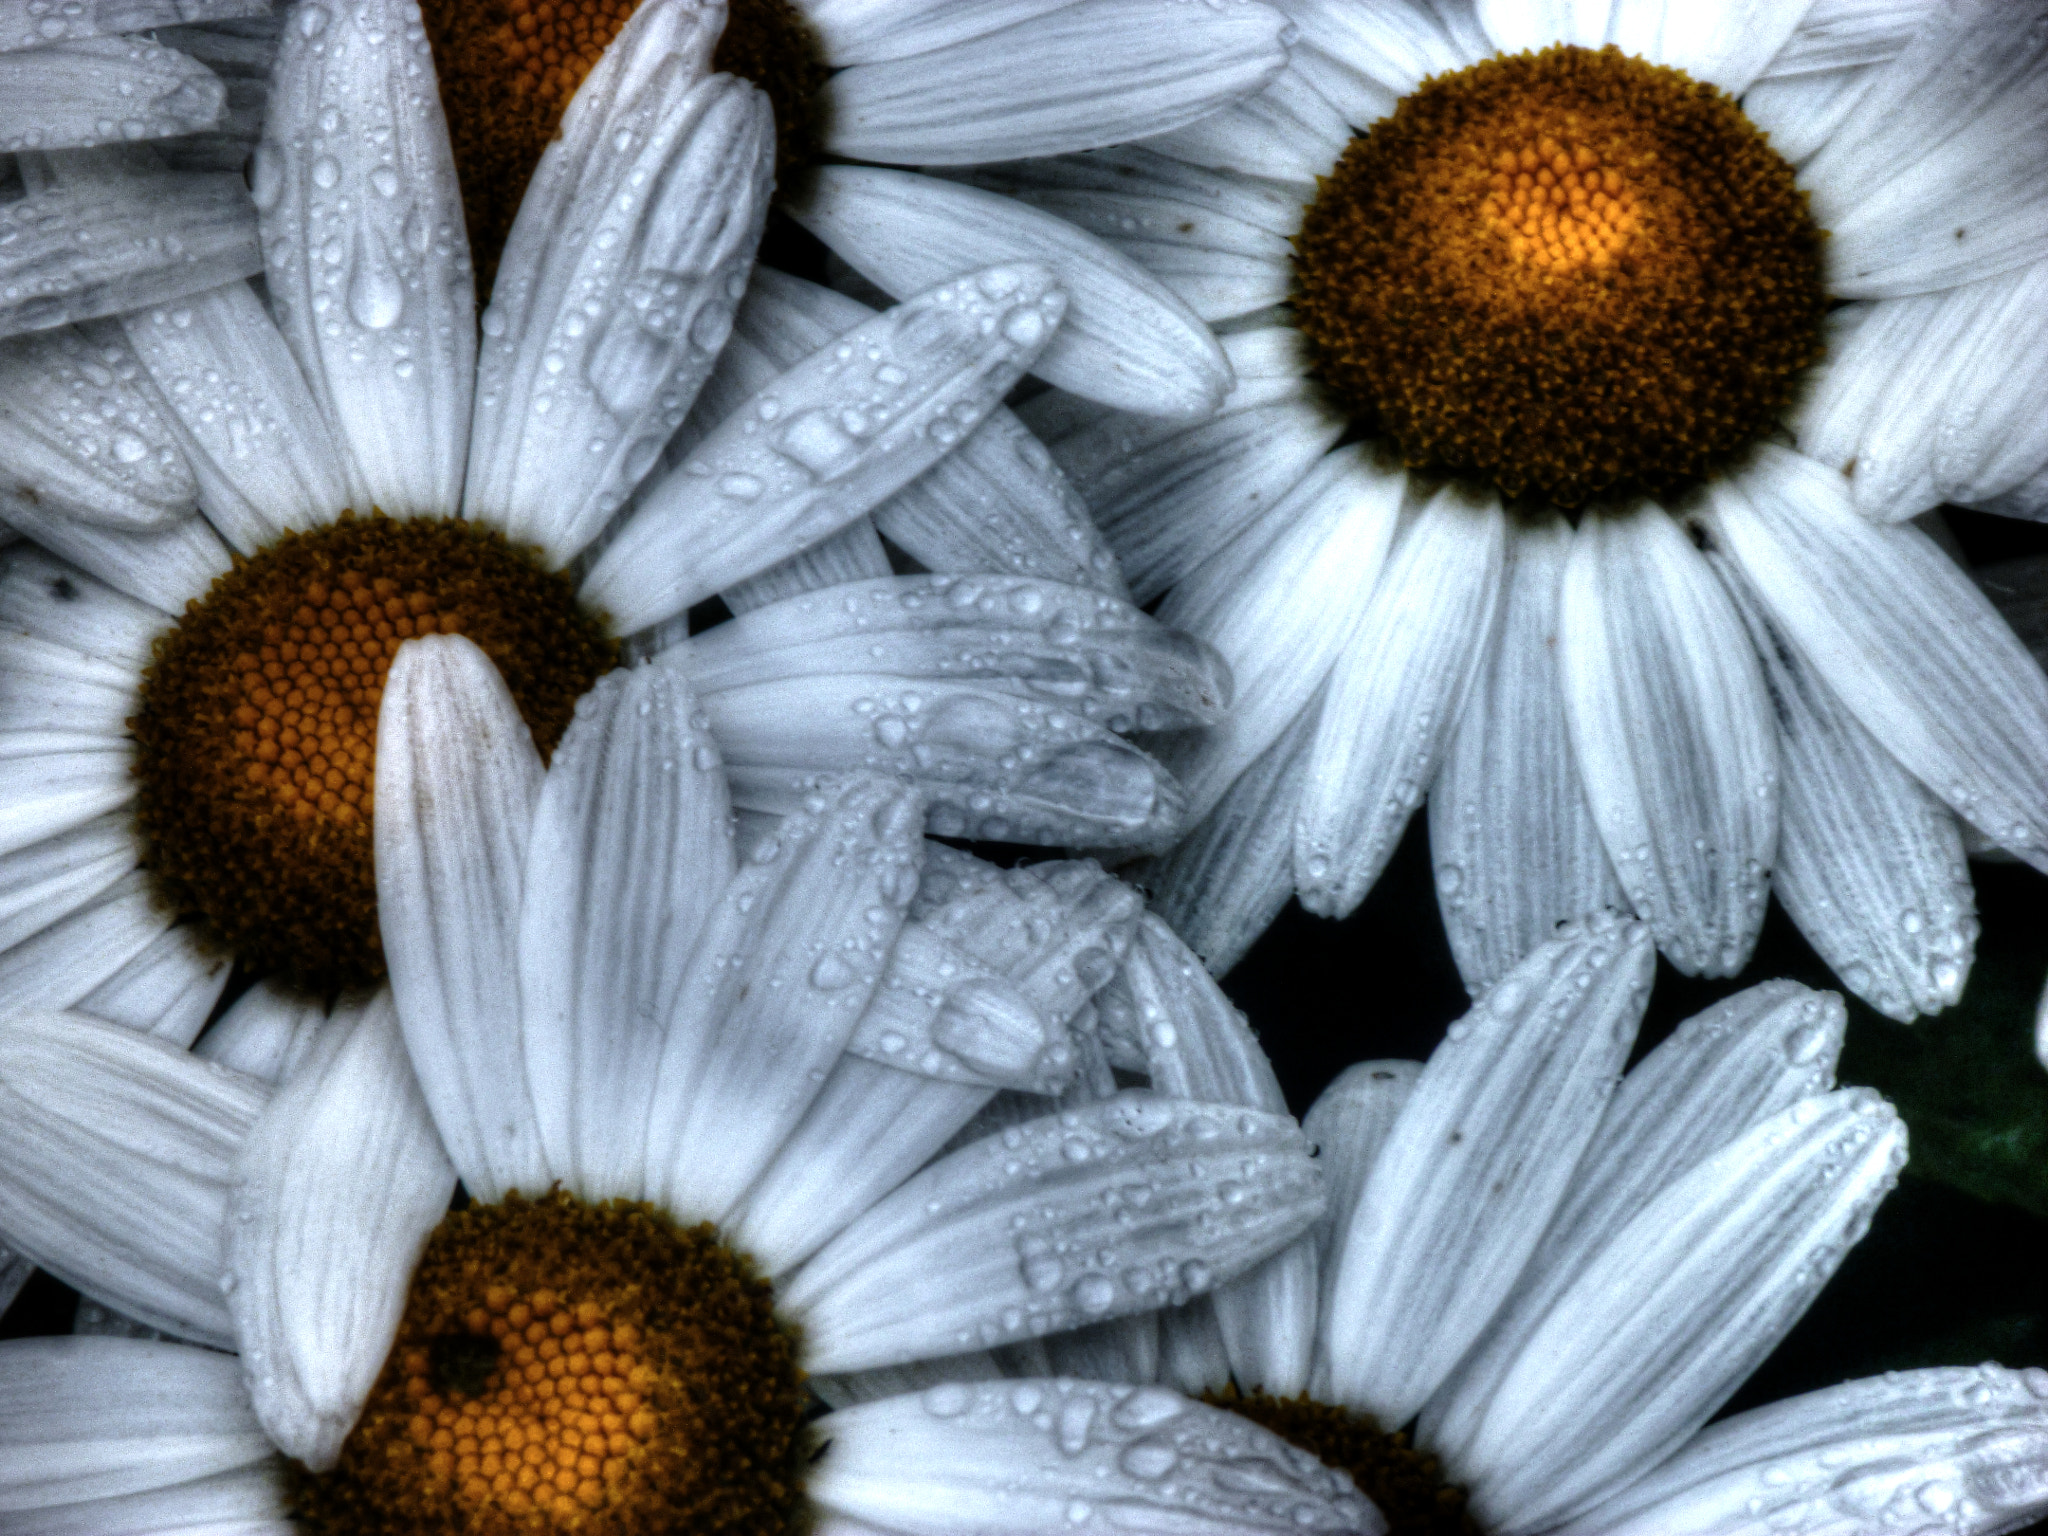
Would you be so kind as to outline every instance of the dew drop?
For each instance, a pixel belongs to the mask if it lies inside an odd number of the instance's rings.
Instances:
[[[341,169],[337,161],[331,156],[320,156],[311,166],[311,178],[316,186],[324,190],[333,188],[340,179]]]
[[[357,323],[370,330],[385,330],[396,324],[403,313],[404,291],[396,275],[381,265],[364,262],[358,264],[349,286],[348,305],[350,313]]]

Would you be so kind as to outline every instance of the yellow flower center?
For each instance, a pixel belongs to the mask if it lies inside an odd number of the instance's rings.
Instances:
[[[593,1207],[558,1193],[452,1213],[435,1232],[420,1262],[394,1348],[334,1472],[293,1472],[292,1503],[298,1525],[318,1536],[409,1536],[422,1531],[474,1536],[717,1531],[742,1536],[782,1536],[800,1525],[808,1400],[793,1332],[775,1315],[771,1286],[707,1224],[683,1229],[655,1206],[617,1200]]]
[[[1485,1536],[1466,1509],[1466,1491],[1446,1482],[1438,1459],[1413,1447],[1406,1433],[1387,1434],[1372,1417],[1315,1401],[1306,1395],[1282,1399],[1257,1391],[1242,1394],[1234,1385],[1222,1392],[1203,1393],[1204,1401],[1247,1417],[1330,1466],[1348,1473],[1360,1491],[1370,1498],[1388,1522],[1388,1536]]]
[[[1411,467],[1450,472],[1575,508],[1591,499],[1669,493],[1696,480],[1769,432],[1791,404],[1798,375],[1821,355],[1821,240],[1792,171],[1723,91],[1618,52],[1557,46],[1430,79],[1351,145],[1319,189],[1296,240],[1296,320],[1309,343],[1315,373],[1364,431],[1385,435]]]
[[[384,682],[399,645],[418,635],[464,633],[488,653],[504,675],[543,754],[553,750],[581,694],[617,661],[617,649],[598,622],[580,611],[569,584],[491,533],[465,521],[344,517],[317,532],[288,535],[225,574],[156,643],[134,720],[138,818],[149,865],[169,906],[201,917],[212,939],[253,968],[282,973],[319,992],[382,978],[371,849],[376,730]]]

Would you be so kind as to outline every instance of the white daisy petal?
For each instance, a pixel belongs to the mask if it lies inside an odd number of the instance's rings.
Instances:
[[[734,868],[730,807],[715,743],[693,723],[697,705],[673,668],[644,665],[608,674],[580,701],[540,793],[527,850],[518,932],[519,1003],[528,1082],[550,1170],[583,1200],[635,1196],[642,1181],[640,1143],[630,1128],[644,1126],[666,1029],[697,934]]]
[[[1306,1228],[1323,1206],[1320,1180],[1290,1119],[1250,1110],[1128,1093],[992,1135],[930,1166],[862,1215],[806,1264],[782,1291],[782,1303],[802,1321],[813,1370],[844,1372],[997,1344],[1186,1300],[1237,1276]],[[1140,1202],[1117,1192],[1141,1187],[1151,1192]]]
[[[0,152],[59,149],[173,136],[205,129],[217,123],[225,103],[225,86],[210,70],[189,56],[140,37],[109,37],[61,41],[27,52],[0,49]]]
[[[461,503],[476,357],[472,275],[462,205],[431,55],[415,0],[364,0],[356,5],[301,5],[285,29],[251,186],[261,218],[270,304],[344,453],[360,494],[389,514],[447,515]]]
[[[175,526],[197,511],[198,484],[146,381],[138,387],[136,361],[119,332],[96,325],[90,335],[68,326],[0,342],[0,455],[6,459],[10,494],[96,526],[123,532],[154,532]]]
[[[21,1536],[292,1536],[297,1527],[287,1516],[285,1482],[281,1465],[274,1460],[143,1492],[34,1511],[32,1522],[21,1527]]]
[[[0,487],[0,518],[53,554],[81,568],[119,592],[140,599],[166,616],[182,612],[187,601],[202,596],[218,576],[232,567],[232,555],[204,518],[191,517],[160,533],[132,533],[92,526],[57,508],[29,502]]]
[[[1299,72],[1291,69],[1281,72],[1265,90],[1180,129],[1143,140],[1143,147],[1182,162],[1211,169],[1281,179],[1299,193],[1311,194],[1318,177],[1327,172],[1351,138],[1349,127],[1336,107],[1318,93]]]
[[[101,896],[117,879],[135,869],[138,852],[132,824],[118,814],[106,814],[43,841],[0,856],[0,953],[40,932]]]
[[[1057,1334],[1040,1341],[1005,1347],[999,1354],[1009,1375],[1020,1376],[1058,1376],[1108,1382],[1144,1383],[1158,1381],[1160,1359],[1159,1314],[1143,1313]],[[1011,1358],[1029,1353],[1044,1356],[1045,1368],[1016,1369]],[[1189,1306],[1205,1304],[1201,1298]]]
[[[913,293],[990,262],[1035,262],[1050,266],[1071,299],[1066,325],[1031,367],[1036,375],[1064,389],[1110,406],[1181,418],[1205,416],[1216,408],[1230,385],[1230,373],[1213,336],[1193,311],[1138,265],[1065,221],[996,194],[927,176],[879,167],[819,166],[809,183],[785,204],[788,212],[866,277],[891,294]]]
[[[198,1035],[231,976],[232,958],[203,950],[195,927],[179,926],[168,929],[77,1001],[75,1009],[187,1048]]]
[[[1776,724],[1757,658],[1726,593],[1674,520],[1647,503],[1620,517],[1590,517],[1576,530],[1564,571],[1558,628],[1565,715],[1592,813],[1629,903],[1656,934],[1660,950],[1686,975],[1733,976],[1747,961],[1764,916],[1778,833],[1779,769]]]
[[[1329,1206],[1312,1230],[1318,1252],[1325,1314],[1337,1274],[1337,1243],[1347,1232],[1373,1166],[1413,1092],[1423,1065],[1412,1061],[1393,1059],[1356,1063],[1345,1069],[1325,1088],[1303,1118],[1303,1129],[1326,1173]],[[1320,1361],[1317,1370],[1327,1372],[1327,1361]]]
[[[651,1095],[644,1139],[626,1126],[627,1156],[644,1144],[645,1197],[688,1219],[722,1220],[770,1162],[816,1096],[873,993],[918,881],[923,814],[914,791],[899,782],[862,776],[824,789],[744,855],[741,868],[710,909],[675,994]]]
[[[1175,586],[1158,610],[1161,622],[1215,645],[1231,668],[1238,704],[1218,723],[1172,757],[1195,817],[1206,816],[1228,789],[1304,710],[1355,643],[1397,525],[1407,476],[1376,469],[1364,444],[1327,454],[1258,521]]]
[[[832,1517],[857,1520],[906,1536],[952,1536],[964,1530],[1000,1536],[1055,1530],[1128,1532],[1133,1536],[1237,1536],[1241,1533],[1341,1532],[1380,1536],[1386,1525],[1345,1476],[1242,1417],[1166,1392],[1068,1379],[945,1385],[840,1411],[818,1422],[816,1433],[826,1448],[811,1474],[809,1494]]]
[[[1961,835],[1949,811],[1852,717],[1812,668],[1773,627],[1738,569],[1716,557],[1766,671],[1777,714],[1784,774],[1783,819],[1773,889],[1805,936],[1846,986],[1888,1016],[1908,1023],[1919,1014],[1938,1012],[1960,1000],[1978,933],[1974,895]]]
[[[283,1452],[316,1472],[331,1470],[397,1334],[413,1269],[431,1231],[446,1212],[456,1181],[412,1074],[389,990],[380,990],[366,1006],[341,1009],[306,1065],[270,1102],[235,1155],[223,1253],[227,1296],[247,1387],[265,1431]]]
[[[276,1086],[295,1074],[310,1056],[328,1016],[323,1005],[303,999],[273,979],[265,977],[244,993],[193,1047],[195,1055]]]
[[[2048,255],[2048,178],[2041,177],[2038,148],[2048,130],[2048,35],[2037,4],[1994,0],[1961,0],[1938,13],[1878,76],[1826,145],[1801,171],[1816,220],[1830,232],[1826,253],[1830,293],[1847,298],[1874,298],[1926,292],[1997,274]]]
[[[210,1344],[231,1348],[234,1334],[219,1281],[230,1161],[270,1095],[264,1085],[192,1057],[182,1048],[77,1014],[21,1013],[0,1026],[0,1172],[0,1228],[15,1247],[61,1279],[154,1327]]]
[[[2037,1520],[2048,1508],[2048,1375],[2037,1368],[2014,1372],[1990,1364],[1886,1373],[1770,1404],[1711,1425],[1660,1467],[1558,1532],[1558,1536],[1759,1536],[1792,1528],[1811,1536],[1859,1536],[1895,1518],[1957,1536],[1996,1536]]]
[[[1570,917],[1626,905],[1592,816],[1565,726],[1557,645],[1561,584],[1572,532],[1554,515],[1542,521],[1525,520],[1509,542],[1506,587],[1498,634],[1450,738],[1441,773],[1428,798],[1430,838],[1440,913],[1464,982],[1474,993],[1490,985]]]
[[[682,61],[699,53],[707,12],[674,2],[638,11],[578,92],[558,137],[543,158],[508,239],[485,320],[467,502],[471,515],[504,516],[514,538],[539,540],[551,564],[563,564],[592,539],[645,475],[686,413],[725,342],[766,215],[774,162],[773,114],[764,95],[745,81],[723,74],[697,80]]]
[[[244,173],[261,136],[270,90],[270,81],[283,30],[283,9],[250,0],[249,21],[205,22],[157,29],[155,39],[195,58],[221,79],[226,89],[226,108],[220,121],[209,131],[161,141],[154,147],[172,169]]]
[[[0,557],[0,623],[112,664],[138,676],[150,657],[153,640],[168,622],[165,614],[117,591],[35,547],[21,544]]]
[[[1905,1129],[1890,1106],[1868,1089],[1846,1089],[1801,1103],[1760,1125],[1668,1187],[1591,1260],[1544,1320],[1495,1394],[1456,1474],[1467,1482],[1475,1516],[1505,1536],[1548,1530],[1613,1494],[1672,1453],[1706,1421],[1790,1329],[1858,1238],[1904,1162]]]
[[[558,1172],[547,1167],[528,1090],[517,1015],[506,994],[518,972],[516,943],[522,875],[543,777],[542,765],[508,689],[484,653],[461,636],[420,639],[401,646],[386,683],[377,730],[375,856],[383,946],[412,1064],[450,1157],[473,1197],[494,1202],[510,1189],[543,1194]]]
[[[134,797],[133,754],[126,746],[51,752],[38,732],[24,736],[0,736],[0,854],[11,854],[85,824],[97,816],[127,804]]]
[[[1335,1398],[1392,1426],[1407,1422],[1445,1378],[1505,1299],[1560,1201],[1625,1062],[1653,975],[1655,953],[1643,926],[1603,916],[1574,925],[1530,956],[1478,1000],[1432,1056],[1373,1166],[1346,1233],[1342,1234],[1324,1334]]]
[[[1231,785],[1213,810],[1180,839],[1172,850],[1143,873],[1155,909],[1203,959],[1214,975],[1227,974],[1294,893],[1293,819],[1304,788],[1321,705],[1319,695]]]
[[[1742,98],[1742,113],[1769,137],[1771,149],[1795,168],[1802,166],[1833,137],[1879,72],[1875,66],[1776,77],[1767,76],[1752,85]]]
[[[1761,75],[1800,25],[1812,0],[1626,0],[1615,6],[1603,41],[1616,45],[1625,53],[1682,71],[1738,97]],[[1603,0],[1591,0],[1596,9]]]
[[[329,521],[350,499],[337,448],[295,358],[249,283],[240,280],[212,291],[124,316],[126,336],[171,409],[210,520],[246,556],[287,529],[309,529]]]
[[[893,573],[888,555],[872,522],[866,516],[846,525],[833,534],[719,594],[735,617],[788,598],[859,582],[890,578]]]
[[[1935,10],[1932,0],[1811,0],[1797,28],[1770,61],[1763,78],[1779,78],[1885,62],[1897,54]]]
[[[734,1244],[754,1257],[772,1277],[786,1274],[930,1159],[984,1106],[996,1090],[895,1068],[849,1053],[840,1057],[819,1094],[730,1219]]]
[[[1842,477],[1797,454],[1765,444],[1749,474],[1710,486],[1712,533],[1760,596],[1773,624],[1871,735],[1958,813],[2003,846],[2043,868],[2048,863],[2048,679],[1978,588],[1922,531],[1908,526],[1875,527],[1853,511]]]
[[[825,56],[838,66],[905,57],[945,47],[1024,22],[1072,4],[1074,0],[983,0],[969,5],[930,0],[805,0],[802,15],[823,41]]]
[[[1284,8],[1300,28],[1303,42],[1381,87],[1392,99],[1412,92],[1424,78],[1466,67],[1495,51],[1472,5],[1434,0],[1366,12],[1345,0],[1285,0]],[[1444,12],[1454,13],[1458,26],[1447,25]],[[1353,119],[1361,127],[1372,119]]]
[[[1231,1368],[1226,1347],[1213,1310],[1204,1297],[1157,1315],[1161,1355],[1157,1379],[1191,1395],[1223,1390],[1230,1382]]]
[[[49,10],[42,0],[0,0],[0,51],[41,48],[53,43],[108,34],[263,15],[269,10],[271,0],[97,0],[93,3]]]
[[[85,655],[63,644],[15,632],[0,631],[0,735],[35,733],[54,750],[89,750],[119,745],[127,735],[125,720],[136,711],[137,685],[134,671]]]
[[[136,150],[66,151],[50,159],[62,169],[39,177],[25,198],[0,205],[0,337],[164,303],[261,271],[255,212],[240,174],[166,171]]]
[[[642,629],[824,537],[888,498],[947,452],[990,413],[1058,327],[1066,302],[1049,269],[1021,262],[968,274],[897,305],[811,355],[715,429],[677,469],[646,492],[637,511],[599,558],[583,587],[584,599],[607,611],[621,633]]]
[[[1501,600],[1508,530],[1497,497],[1476,503],[1454,486],[1438,492],[1400,535],[1345,655],[1333,669],[1294,829],[1296,880],[1304,906],[1324,916],[1347,916],[1371,888],[1432,781],[1470,690],[1489,652]]]
[[[1263,89],[1285,67],[1285,17],[1269,7],[1239,0],[1197,5],[1184,0],[1094,0],[1019,20],[1001,30],[939,44],[911,56],[855,65],[834,75],[821,90],[828,152],[851,159],[906,164],[964,164],[1071,153],[1164,133]]]
[[[132,869],[101,894],[0,956],[0,994],[11,1008],[60,1010],[77,1007],[85,996],[142,953],[168,929],[173,919],[157,907],[155,894],[145,873]]]
[[[1608,1107],[1562,1204],[1504,1308],[1424,1410],[1417,1435],[1451,1464],[1462,1465],[1502,1384],[1558,1302],[1592,1261],[1655,1197],[1747,1131],[1799,1102],[1832,1089],[1847,1015],[1839,997],[1780,980],[1749,988],[1692,1017],[1627,1075]]]
[[[115,1338],[18,1338],[0,1346],[0,1516],[12,1531],[28,1528],[30,1511],[170,1486],[267,1460],[273,1451],[250,1409],[233,1357],[180,1344]]]
[[[1522,4],[1502,0],[1475,0],[1474,11],[1498,53],[1540,50],[1555,43],[1597,49],[1607,41],[1615,7],[1614,0],[1522,0]],[[1663,7],[1655,0],[1645,0],[1645,8],[1652,12],[1652,22],[1660,21]]]

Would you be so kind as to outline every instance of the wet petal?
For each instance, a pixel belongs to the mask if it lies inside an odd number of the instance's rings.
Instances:
[[[0,152],[88,147],[181,135],[210,127],[221,117],[226,89],[214,74],[189,56],[140,37],[107,37],[60,41],[28,52],[0,48]]]

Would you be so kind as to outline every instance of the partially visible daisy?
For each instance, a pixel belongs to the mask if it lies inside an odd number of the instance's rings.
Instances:
[[[168,306],[0,343],[0,515],[33,536],[0,583],[0,982],[15,1007],[79,1007],[146,974],[159,1011],[136,1022],[190,1037],[224,979],[222,953],[318,988],[364,985],[381,975],[369,858],[377,698],[393,652],[410,635],[461,630],[501,665],[545,752],[622,641],[777,568],[893,498],[975,433],[1058,328],[1064,300],[1046,268],[1023,263],[968,272],[882,315],[851,318],[695,423],[688,454],[660,475],[661,454],[714,366],[746,286],[769,192],[775,136],[762,93],[704,68],[713,14],[681,0],[644,4],[585,83],[530,188],[476,352],[467,251],[446,135],[414,8],[381,0],[367,7],[300,6],[286,25],[254,187],[263,218],[270,308],[241,280]],[[943,828],[998,818],[1018,836],[1155,847],[1176,830],[1182,802],[1162,768],[1118,737],[1154,710],[1178,725],[1214,718],[1229,685],[1212,652],[1163,633],[1118,595],[1011,581],[996,595],[934,577],[916,592],[845,590],[866,613],[775,628],[786,642],[704,684],[731,716],[862,629],[947,645],[946,678],[833,700],[833,717],[781,707],[733,755],[760,768],[759,809],[787,809],[820,773],[850,766],[847,731],[898,749],[875,766],[925,779]],[[979,458],[996,463],[1020,429],[1006,419]]]
[[[1161,907],[1216,967],[1228,968],[1292,893],[1325,916],[1355,909],[1426,794],[1443,921],[1468,985],[1483,988],[1569,915],[1610,905],[1639,913],[1684,972],[1730,975],[1744,964],[1773,893],[1849,988],[1899,1019],[1949,1006],[1964,987],[1977,930],[1958,820],[2048,868],[2048,682],[1973,587],[1908,519],[1944,499],[2003,506],[2047,463],[2048,18],[2036,0],[1939,7],[1704,3],[1351,7],[1301,0],[1293,63],[1264,95],[1144,146],[975,174],[1123,245],[1221,324],[1240,384],[1219,417],[1173,429],[1048,396],[1024,411],[1100,516],[1139,600],[1222,650],[1240,682],[1240,708],[1177,754],[1201,826],[1156,876]]]
[[[1765,1531],[2001,1533],[2048,1514],[2048,1372],[1983,1366],[1887,1373],[1707,1423],[1799,1317],[1862,1233],[1905,1158],[1904,1126],[1870,1090],[1832,1088],[1845,1014],[1839,998],[1780,980],[1749,988],[1690,1020],[1622,1077],[1653,974],[1654,950],[1642,925],[1606,917],[1568,926],[1483,995],[1427,1062],[1364,1062],[1339,1076],[1304,1120],[1332,1179],[1332,1205],[1313,1235],[1259,1271],[1292,1261],[1300,1276],[1221,1328],[1251,1281],[1223,1288],[1197,1307],[1115,1324],[1093,1356],[1098,1375],[1175,1386],[1257,1420],[1351,1474],[1401,1536],[1761,1536]],[[1122,970],[1126,1005],[1105,1008],[1105,1029],[1125,1063],[1218,1062],[1242,1102],[1256,1102],[1257,1079],[1242,1073],[1245,1031],[1185,949],[1153,920]],[[946,1367],[993,1383],[1033,1365],[1003,1350]],[[904,1385],[898,1372],[827,1383],[842,1402]],[[904,1453],[935,1461],[941,1450],[907,1441]]]
[[[0,1348],[10,1403],[32,1388],[43,1416],[0,1420],[0,1507],[107,1532],[237,1519],[304,1531],[573,1530],[601,1511],[608,1531],[787,1530],[817,1516],[864,1522],[878,1499],[926,1512],[908,1531],[962,1515],[953,1476],[966,1458],[991,1529],[1378,1531],[1350,1484],[1255,1426],[1165,1392],[1045,1380],[994,1420],[931,1392],[848,1419],[809,1421],[805,1371],[880,1368],[1115,1318],[1225,1284],[1307,1229],[1322,1207],[1321,1179],[1285,1115],[1133,1092],[1014,1125],[933,1159],[991,1093],[849,1053],[917,891],[923,817],[908,785],[848,779],[737,851],[721,773],[685,686],[658,664],[611,675],[589,696],[547,771],[484,654],[461,638],[427,638],[404,649],[385,698],[377,840],[393,991],[322,1029],[281,1088],[79,1015],[26,1016],[0,1026],[0,1078],[9,1099],[0,1198],[10,1230],[34,1229],[38,1257],[96,1295],[240,1359],[163,1343],[41,1339]],[[908,1424],[953,1448],[942,1478],[893,1454]],[[1165,1482],[1144,1470],[1167,1447],[1182,1471]],[[447,1211],[458,1176],[472,1203]]]

